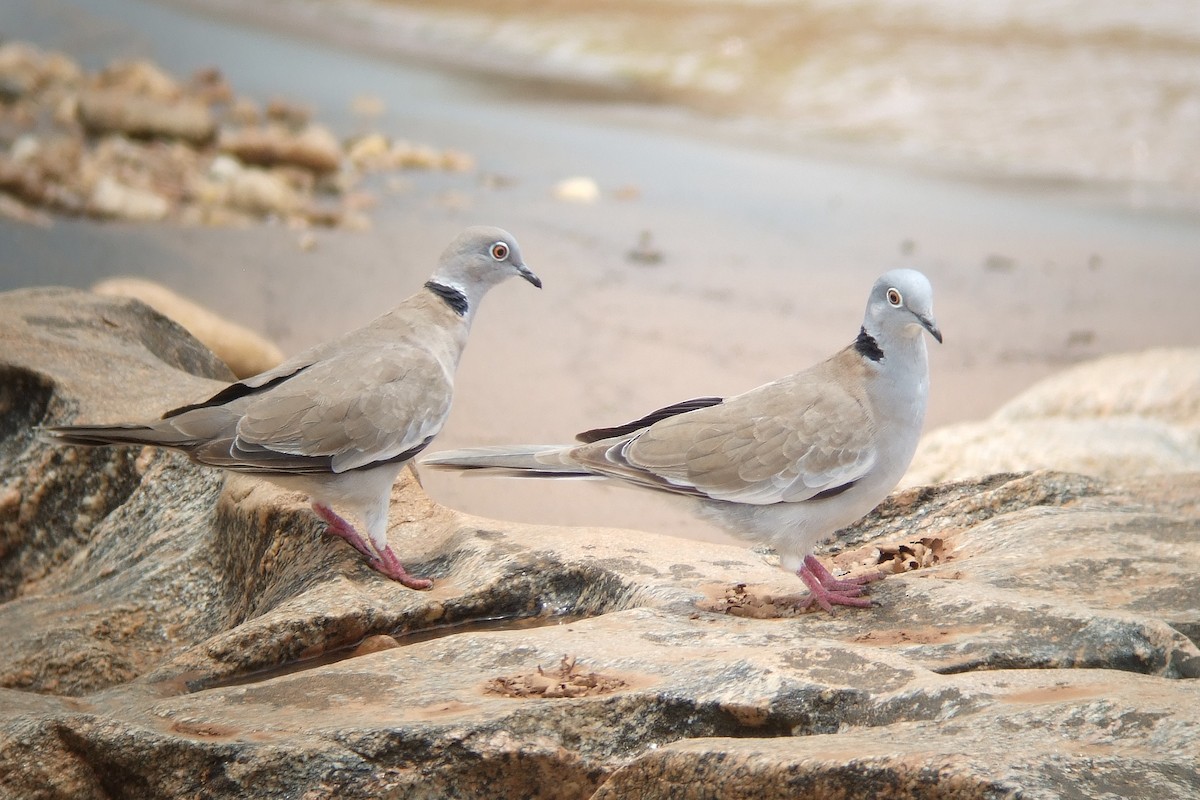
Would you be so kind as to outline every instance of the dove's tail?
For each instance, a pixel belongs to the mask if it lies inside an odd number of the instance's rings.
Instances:
[[[38,429],[40,437],[48,441],[60,444],[90,446],[123,445],[147,445],[167,447],[184,447],[195,442],[192,438],[178,431],[168,428],[162,428],[141,424],[113,424],[109,425],[47,426]]]
[[[525,477],[584,478],[597,476],[572,460],[569,455],[573,446],[547,445],[516,445],[472,448],[439,452],[421,459],[421,465],[443,469],[466,470],[487,470],[495,474]]]

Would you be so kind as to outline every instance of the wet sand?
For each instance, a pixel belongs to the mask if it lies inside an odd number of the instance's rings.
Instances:
[[[895,164],[820,155],[773,145],[682,110],[601,98],[594,90],[537,92],[537,83],[506,81],[349,52],[342,46],[207,19],[134,0],[0,0],[6,36],[29,39],[96,63],[117,56],[149,56],[179,74],[218,64],[239,92],[264,99],[278,95],[305,102],[344,135],[369,128],[474,154],[480,169],[471,175],[407,173],[400,188],[381,181],[372,232],[316,232],[317,250],[302,253],[296,232],[270,227],[238,231],[60,221],[47,230],[0,220],[0,289],[55,283],[84,287],[116,274],[153,278],[273,338],[289,353],[364,322],[415,290],[450,237],[468,223],[498,224],[513,230],[546,286],[542,293],[514,282],[489,295],[460,368],[455,413],[434,448],[475,444],[566,441],[578,430],[631,420],[651,409],[691,396],[735,393],[807,365],[849,342],[857,331],[867,288],[884,268],[911,265],[931,276],[945,345],[932,345],[932,398],[927,427],[983,417],[1029,384],[1074,362],[1106,353],[1200,342],[1192,299],[1200,295],[1200,229],[1195,220],[1118,208],[1045,186],[1001,185],[918,174]],[[479,515],[548,523],[633,527],[684,535],[713,536],[680,508],[652,497],[591,482],[554,483],[425,474],[425,485],[439,501]],[[590,175],[602,190],[595,204],[568,204],[552,197],[553,183],[574,175]],[[380,97],[387,111],[369,124],[349,112],[354,96]],[[646,230],[663,259],[652,265],[627,257]]]

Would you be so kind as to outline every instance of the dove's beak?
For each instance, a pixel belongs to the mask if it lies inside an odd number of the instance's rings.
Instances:
[[[943,343],[943,336],[935,322],[931,317],[923,315],[916,315],[919,322],[924,329],[928,331],[939,344]]]
[[[516,267],[519,275],[526,280],[539,289],[542,288],[542,280],[537,276],[527,267],[523,264],[518,264]]]

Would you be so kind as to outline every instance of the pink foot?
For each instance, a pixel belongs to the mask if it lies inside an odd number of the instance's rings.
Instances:
[[[434,582],[428,579],[414,577],[407,572],[398,558],[389,546],[385,546],[384,551],[378,555],[350,523],[327,506],[314,503],[312,507],[314,511],[327,525],[327,533],[343,538],[361,554],[373,569],[409,588],[420,590],[430,588]]]
[[[833,576],[816,557],[808,554],[797,574],[809,589],[810,595],[805,602],[806,607],[815,602],[828,612],[833,612],[833,605],[841,605],[866,608],[871,606],[871,602],[868,598],[860,596],[866,591],[863,585],[883,578],[882,573],[871,573],[849,579],[839,579]]]
[[[431,588],[433,584],[432,580],[413,576],[408,573],[389,545],[385,547],[379,558],[371,561],[371,566],[381,573],[409,588],[417,590],[422,590]]]

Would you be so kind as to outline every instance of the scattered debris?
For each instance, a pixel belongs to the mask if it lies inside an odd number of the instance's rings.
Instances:
[[[90,75],[64,55],[19,42],[0,44],[0,215],[38,225],[50,223],[46,213],[139,221],[168,221],[181,224],[246,226],[262,221],[282,221],[293,227],[370,228],[361,206],[352,208],[346,200],[363,174],[410,169],[469,171],[475,168],[472,156],[455,150],[440,150],[372,133],[345,144],[313,119],[312,109],[275,97],[262,108],[252,100],[236,95],[218,68],[204,68],[183,83],[146,60],[117,61]],[[380,116],[383,102],[364,97],[355,102],[364,116]]]
[[[810,611],[800,603],[803,599],[799,594],[777,598],[767,594],[758,594],[750,590],[747,584],[739,583],[725,589],[722,596],[699,603],[700,610],[755,619],[770,619],[800,616]]]
[[[842,572],[848,577],[871,573],[896,574],[934,566],[954,560],[951,550],[942,537],[924,537],[919,539],[878,545],[867,545],[840,553],[835,558],[835,573]],[[756,592],[747,585],[741,583],[722,588],[714,587],[721,593],[698,603],[698,608],[703,611],[757,619],[772,619],[798,616],[818,610],[819,606],[806,604],[809,594],[800,586],[795,594],[778,596]]]
[[[918,540],[904,543],[881,545],[876,548],[878,552],[875,562],[885,572],[894,574],[934,566],[950,559],[943,539],[939,537],[925,537]]]
[[[637,245],[625,254],[629,261],[646,265],[653,265],[661,263],[663,259],[663,252],[654,245],[652,232],[648,230],[642,230],[639,236]]]
[[[622,679],[580,669],[575,658],[564,655],[558,667],[548,672],[539,665],[535,672],[517,675],[494,678],[485,685],[485,692],[515,698],[570,698],[603,695],[625,688],[628,684]]]
[[[986,257],[984,261],[984,269],[987,271],[1001,273],[1010,273],[1015,271],[1017,265],[1015,260],[1011,257],[999,254],[991,254]]]
[[[1095,343],[1096,337],[1095,331],[1090,329],[1076,329],[1068,332],[1066,344],[1067,348],[1089,346]]]

